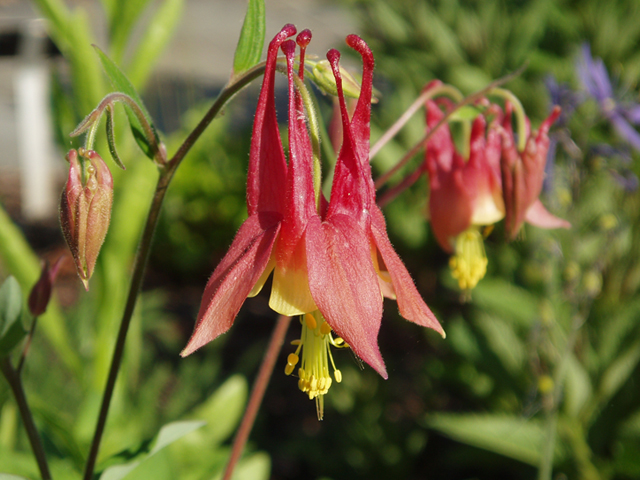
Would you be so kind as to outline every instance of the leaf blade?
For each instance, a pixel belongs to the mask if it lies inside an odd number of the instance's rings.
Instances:
[[[264,0],[249,0],[247,10],[240,35],[234,58],[233,71],[233,75],[236,76],[248,70],[260,61],[264,44],[266,25]]]

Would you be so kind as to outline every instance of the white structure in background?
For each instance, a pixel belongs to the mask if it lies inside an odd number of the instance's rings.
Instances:
[[[44,23],[40,20],[29,20],[25,24],[20,41],[19,52],[20,63],[15,76],[16,128],[20,170],[22,214],[25,220],[34,221],[50,218],[54,215],[57,204],[57,197],[54,190],[56,171],[54,167],[55,149],[53,145],[50,105],[50,73],[45,51],[47,38]]]

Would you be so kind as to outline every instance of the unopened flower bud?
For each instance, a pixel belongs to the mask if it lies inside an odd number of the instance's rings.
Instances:
[[[331,66],[327,60],[323,60],[318,62],[313,66],[312,73],[313,80],[320,89],[324,92],[334,96],[337,96],[336,82],[332,72]],[[343,94],[347,97],[359,99],[361,87],[359,82],[345,69],[340,66],[340,71],[343,83]]]
[[[61,264],[64,258],[64,254],[56,261],[52,267],[50,266],[48,261],[44,262],[40,278],[33,287],[28,298],[28,307],[31,314],[35,317],[42,315],[45,311],[50,300],[53,285]]]
[[[70,164],[69,176],[62,195],[60,209],[60,217],[63,233],[73,256],[78,273],[88,291],[88,282],[93,272],[99,252],[106,235],[110,221],[113,193],[113,182],[111,174],[107,166],[98,154],[91,150],[80,152],[85,159],[79,159],[77,150],[71,149],[66,157]]]

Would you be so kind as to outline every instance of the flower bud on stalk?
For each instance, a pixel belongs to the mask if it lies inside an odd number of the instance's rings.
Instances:
[[[44,261],[40,278],[33,287],[28,298],[28,307],[32,316],[37,317],[41,315],[45,312],[51,297],[53,285],[66,254],[59,257],[52,267],[48,261]]]
[[[63,233],[73,256],[78,273],[86,289],[88,290],[88,282],[93,272],[98,255],[108,229],[111,213],[113,194],[113,179],[107,166],[98,154],[94,151],[80,149],[80,155],[85,159],[80,159],[76,150],[72,148],[66,157],[70,164],[69,176],[62,195],[60,209],[60,217]]]

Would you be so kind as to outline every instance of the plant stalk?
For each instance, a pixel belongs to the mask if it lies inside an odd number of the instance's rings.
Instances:
[[[276,324],[253,387],[250,398],[239,428],[234,439],[231,454],[224,472],[223,480],[230,480],[234,469],[243,451],[251,431],[268,384],[272,374],[278,356],[284,341],[285,336],[291,320],[291,317],[280,315]]]
[[[31,447],[43,480],[51,480],[51,476],[42,442],[29,407],[19,374],[13,367],[8,357],[0,360],[0,369],[5,377],[13,393],[21,415]]]

